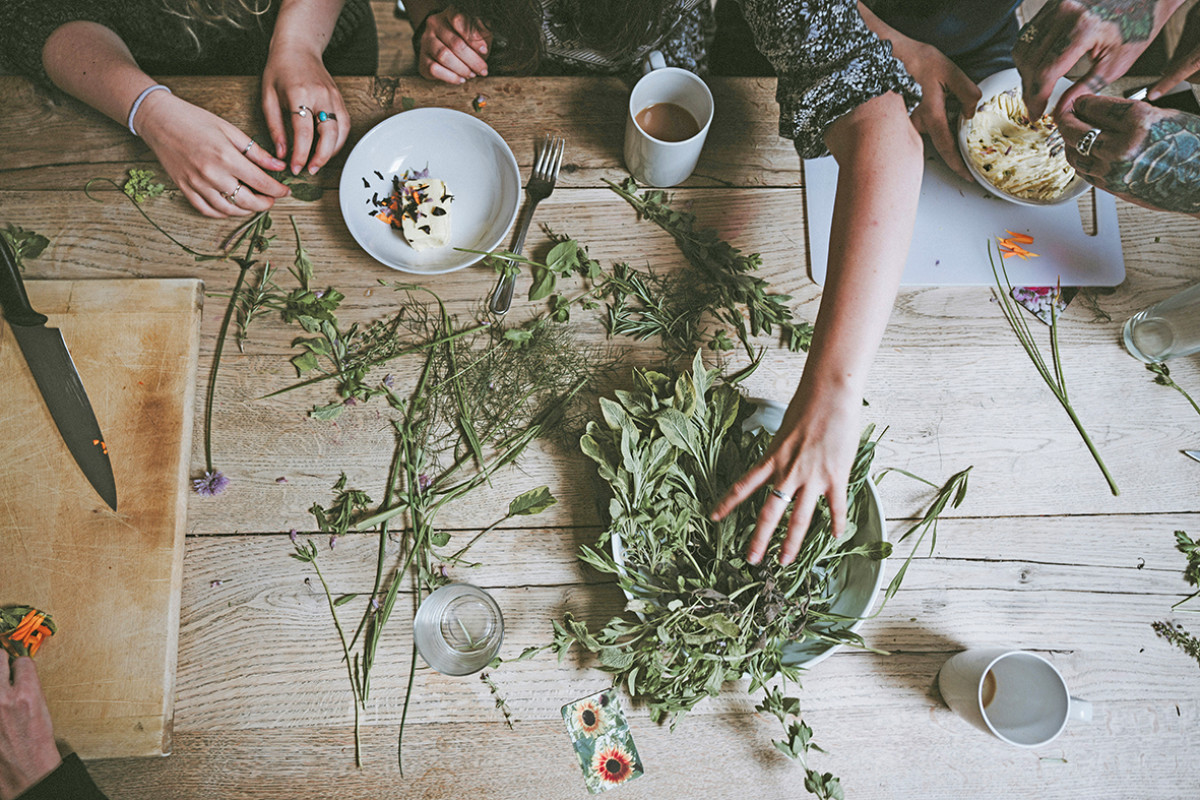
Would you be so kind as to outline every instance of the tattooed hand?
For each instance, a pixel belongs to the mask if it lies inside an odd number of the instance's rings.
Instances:
[[[1088,95],[1076,100],[1073,110],[1066,110],[1058,116],[1059,128],[1067,145],[1066,154],[1069,163],[1090,183],[1136,204],[1155,209],[1200,215],[1200,117],[1179,111],[1159,109],[1147,103],[1100,96]],[[1090,129],[1100,130],[1087,156],[1080,155],[1075,147],[1083,135]]]
[[[1059,101],[1057,111],[1070,109],[1075,99],[1084,94],[1096,93],[1124,74],[1151,42],[1162,26],[1183,0],[1050,0],[1031,21],[1024,26],[1013,49],[1013,57],[1023,81],[1023,96],[1033,118],[1040,117],[1057,82],[1084,55],[1090,56],[1092,67]]]

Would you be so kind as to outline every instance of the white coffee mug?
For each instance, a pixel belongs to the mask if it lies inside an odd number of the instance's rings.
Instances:
[[[629,99],[624,149],[625,162],[632,175],[642,184],[660,187],[669,187],[685,181],[696,166],[712,120],[714,107],[711,92],[700,77],[687,70],[666,66],[660,51],[652,51],[646,58],[643,76],[634,87]],[[695,120],[700,129],[696,134],[682,141],[665,141],[655,138],[642,129],[636,118],[641,111],[657,103],[672,103],[685,109]]]
[[[964,651],[950,658],[939,671],[938,684],[943,698],[954,711],[977,727],[1015,746],[1030,748],[1046,745],[1063,731],[1069,719],[1090,723],[1093,710],[1089,702],[1070,696],[1064,678],[1051,663],[1037,654],[1005,648],[984,648]]]

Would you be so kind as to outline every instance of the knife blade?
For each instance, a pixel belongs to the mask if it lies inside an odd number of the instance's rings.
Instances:
[[[1194,460],[1200,463],[1200,450],[1182,450],[1181,452],[1185,455]]]
[[[106,444],[82,383],[59,329],[46,326],[47,317],[34,310],[30,305],[14,254],[7,241],[0,236],[0,306],[62,438],[84,475],[103,500],[115,511],[117,507],[116,487]]]

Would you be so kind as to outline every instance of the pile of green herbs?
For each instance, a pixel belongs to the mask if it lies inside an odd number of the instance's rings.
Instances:
[[[778,678],[798,684],[802,673],[794,648],[805,642],[866,646],[850,626],[858,620],[833,613],[839,571],[852,559],[883,560],[893,549],[886,541],[853,542],[870,509],[868,479],[875,446],[870,429],[864,434],[849,478],[847,534],[835,540],[827,504],[822,500],[796,559],[784,567],[777,562],[783,524],[765,558],[756,566],[744,560],[766,489],[719,522],[707,516],[730,485],[763,456],[771,436],[762,430],[742,430],[753,409],[732,383],[719,380],[719,370],[706,369],[698,352],[691,370],[673,378],[654,371],[634,371],[634,388],[600,400],[601,419],[590,421],[580,443],[610,493],[608,525],[594,546],[581,547],[580,558],[601,572],[612,575],[629,600],[625,612],[594,630],[568,613],[555,627],[554,649],[561,660],[575,644],[598,656],[600,666],[635,697],[644,699],[654,720],[674,723],[703,699],[718,695],[724,683],[749,676],[751,693]],[[785,738],[774,743],[781,752],[804,761],[810,791],[820,797],[841,797],[839,780],[807,766],[813,731],[799,718],[799,700],[775,688],[768,690],[758,710],[775,715],[784,726]],[[936,533],[936,518],[948,504],[959,505],[965,497],[968,471],[962,471],[941,488],[929,512],[900,539],[922,530],[910,556],[888,587],[886,598],[894,594],[926,532]]]

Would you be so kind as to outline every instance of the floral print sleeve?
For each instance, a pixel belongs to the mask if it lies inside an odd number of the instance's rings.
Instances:
[[[780,135],[794,140],[797,151],[805,159],[829,153],[823,138],[829,125],[868,100],[893,91],[903,96],[910,113],[920,100],[921,88],[892,53],[890,43],[878,38],[866,26],[858,12],[856,0],[741,0],[744,15],[754,35],[757,48],[772,63],[778,76],[777,99],[780,106]]]

